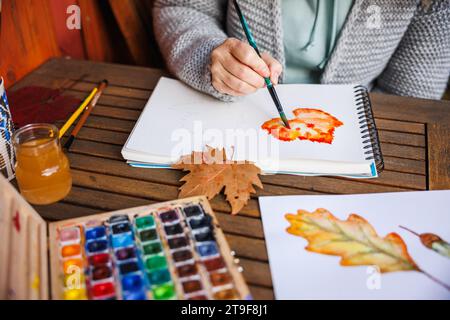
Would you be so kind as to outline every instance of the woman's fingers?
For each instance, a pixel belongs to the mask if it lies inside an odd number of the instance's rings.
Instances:
[[[264,87],[265,83],[264,78],[257,73],[249,67],[243,64],[233,56],[231,55],[226,55],[223,59],[221,63],[224,69],[237,78],[240,79],[256,89]]]
[[[262,56],[263,61],[266,63],[270,70],[270,78],[273,84],[277,85],[279,81],[279,78],[282,72],[282,65],[275,59],[270,55],[267,53],[263,53]]]
[[[231,47],[230,53],[238,60],[243,64],[249,67],[259,74],[262,77],[269,77],[270,71],[268,67],[264,61],[258,55],[254,49],[248,44],[238,40],[238,41],[233,43]]]
[[[254,92],[259,88],[253,86],[249,84],[245,81],[237,77],[231,73],[221,64],[216,64],[218,65],[213,66],[212,73],[216,79],[218,83],[222,82],[225,85],[239,96],[250,94]]]
[[[247,95],[254,92],[265,85],[264,77],[270,77],[274,84],[278,84],[278,79],[282,71],[282,67],[279,62],[266,53],[260,58],[254,49],[248,44],[237,39],[229,38],[221,45],[214,49],[211,55],[211,65],[210,67],[213,87],[220,92],[237,96]]]
[[[229,87],[222,81],[218,79],[214,79],[212,82],[213,87],[218,91],[224,94],[227,94],[233,96],[242,96],[244,95],[240,93],[235,91]]]

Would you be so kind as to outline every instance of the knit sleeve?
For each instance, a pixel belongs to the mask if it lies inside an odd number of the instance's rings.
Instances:
[[[226,0],[156,0],[153,10],[153,21],[156,38],[169,71],[191,87],[225,101],[234,100],[231,96],[219,93],[212,85],[210,69],[209,68],[211,52],[228,38],[225,32]]]
[[[434,99],[440,99],[444,92],[448,82],[450,73],[450,0],[437,0],[432,2],[428,8],[426,8],[420,5],[412,21],[399,46],[385,69],[378,79],[377,86],[383,91],[394,94],[400,95]]]

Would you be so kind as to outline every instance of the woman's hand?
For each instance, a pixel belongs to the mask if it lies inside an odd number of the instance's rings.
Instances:
[[[264,77],[270,77],[273,84],[277,84],[282,68],[281,64],[267,53],[263,53],[261,59],[250,45],[235,38],[229,38],[221,45],[214,49],[211,55],[211,63],[212,85],[217,91],[234,96],[242,96],[250,94],[265,86]]]

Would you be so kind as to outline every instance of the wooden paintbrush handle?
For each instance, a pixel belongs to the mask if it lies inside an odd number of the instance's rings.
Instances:
[[[91,112],[97,103],[102,94],[104,90],[108,86],[108,82],[107,80],[103,80],[100,85],[98,89],[98,91],[91,102],[88,106],[80,119],[71,134],[71,136],[76,137],[80,130],[84,125]]]

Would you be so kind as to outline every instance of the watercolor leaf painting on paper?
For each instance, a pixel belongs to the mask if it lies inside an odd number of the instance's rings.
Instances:
[[[381,272],[385,272],[413,270],[418,270],[417,266],[407,251],[407,247],[402,238],[397,233],[390,233],[384,238],[379,237],[373,227],[363,218],[355,214],[350,215],[346,221],[342,221],[333,216],[327,209],[318,209],[313,213],[303,210],[299,210],[297,215],[287,214],[286,218],[291,224],[287,231],[288,233],[305,238],[309,242],[306,250],[318,253],[332,255],[336,255],[341,257],[341,265],[346,266],[375,265],[379,267]]]
[[[343,266],[377,266],[381,273],[400,271],[415,271],[420,272],[438,284],[450,291],[450,286],[438,280],[420,268],[408,253],[407,246],[403,239],[396,233],[390,233],[383,238],[379,236],[371,224],[362,217],[356,214],[352,214],[345,220],[339,220],[332,213],[325,209],[318,209],[313,212],[309,212],[305,210],[298,210],[296,214],[286,214],[285,217],[290,224],[286,231],[292,235],[301,237],[308,240],[307,251],[328,255],[332,255],[341,257],[340,264]]]
[[[316,142],[329,144],[333,144],[335,129],[345,124],[330,114],[319,109],[305,108],[298,108],[293,111],[295,118],[289,121],[290,128],[285,127],[281,119],[277,117],[266,122],[262,125],[262,129],[266,130],[269,134],[282,141],[308,140],[312,142]]]

